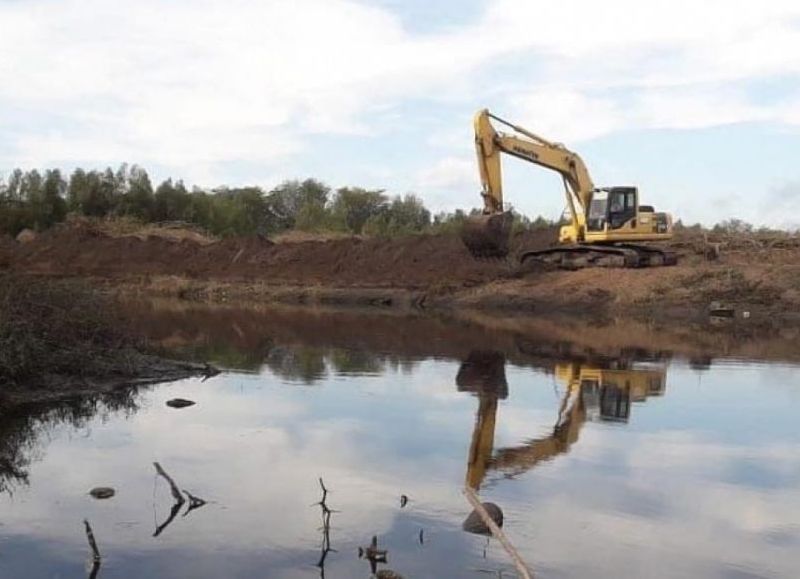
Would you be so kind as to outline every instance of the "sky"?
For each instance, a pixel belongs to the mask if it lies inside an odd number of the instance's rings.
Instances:
[[[688,222],[714,223],[734,216],[761,225],[800,227],[800,3],[795,0],[646,2],[627,0],[541,2],[537,0],[260,0],[188,0],[120,2],[109,0],[0,0],[0,175],[18,168],[102,168],[126,162],[145,166],[155,181],[171,176],[201,187],[254,184],[269,188],[285,179],[315,177],[335,187],[353,185],[386,189],[391,194],[417,193],[433,211],[480,206],[480,185],[474,157],[472,115],[482,107],[582,154],[597,185],[638,185],[642,201]],[[511,158],[504,161],[506,201],[525,213],[557,219],[565,205],[561,181],[556,174]]]

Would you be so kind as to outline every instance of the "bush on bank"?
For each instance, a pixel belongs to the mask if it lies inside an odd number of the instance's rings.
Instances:
[[[134,342],[126,333],[120,316],[111,302],[101,297],[81,283],[54,282],[37,278],[2,276],[0,280],[0,385],[23,385],[35,387],[38,379],[50,375],[88,377],[125,374],[131,357],[135,353]]]

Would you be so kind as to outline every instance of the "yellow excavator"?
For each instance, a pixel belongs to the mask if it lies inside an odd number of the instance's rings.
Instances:
[[[468,218],[462,230],[462,240],[474,257],[501,258],[508,255],[513,218],[511,212],[504,209],[501,164],[501,154],[506,154],[557,172],[563,179],[570,218],[570,223],[561,227],[557,246],[522,252],[519,261],[541,261],[564,266],[608,266],[637,267],[676,264],[675,254],[661,247],[644,243],[669,240],[672,236],[672,217],[667,213],[655,212],[652,206],[641,205],[637,188],[633,186],[620,186],[596,188],[582,159],[562,144],[549,141],[523,128],[497,117],[484,108],[474,116],[475,143],[484,203],[481,215]],[[497,131],[491,121],[512,129],[509,133]]]
[[[530,440],[519,446],[494,450],[494,438],[498,401],[507,397],[508,391],[505,375],[505,359],[502,354],[494,352],[473,352],[461,365],[456,380],[459,391],[468,391],[478,396],[479,404],[469,452],[466,480],[466,486],[478,491],[489,470],[498,471],[505,477],[517,476],[544,462],[566,453],[578,439],[583,425],[586,421],[627,422],[630,416],[631,402],[644,402],[649,396],[663,396],[666,386],[666,371],[664,367],[637,367],[624,361],[613,364],[596,365],[577,363],[556,363],[555,377],[565,388],[556,423],[551,433],[546,436]]]

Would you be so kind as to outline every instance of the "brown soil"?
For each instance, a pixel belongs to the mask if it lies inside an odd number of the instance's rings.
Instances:
[[[427,307],[460,307],[614,314],[703,314],[713,300],[749,312],[753,320],[792,316],[800,304],[800,243],[797,237],[784,236],[779,238],[735,237],[715,242],[722,255],[712,262],[703,257],[710,243],[699,234],[682,234],[671,244],[679,254],[679,266],[636,270],[606,269],[520,271],[513,258],[506,261],[479,261],[472,258],[456,236],[420,235],[394,239],[348,237],[271,241],[256,237],[199,243],[190,236],[113,235],[97,228],[70,225],[52,229],[26,244],[0,238],[0,268],[27,274],[90,277],[106,285],[183,297],[225,299],[247,298],[301,303],[314,302],[392,305],[404,303]],[[512,240],[512,253],[549,246],[556,239],[555,229],[520,234]]]
[[[112,236],[96,230],[62,227],[46,232],[27,245],[0,245],[0,259],[5,258],[12,268],[29,273],[53,275],[87,275],[105,277],[144,275],[181,275],[203,279],[258,279],[272,282],[324,284],[331,286],[426,288],[436,284],[472,285],[510,276],[511,269],[505,262],[473,260],[456,236],[417,235],[399,239],[365,239],[356,237],[276,243],[256,237],[226,239],[215,243],[201,244],[188,239],[174,240],[159,236]],[[551,231],[517,237],[514,244],[517,248],[547,245]]]

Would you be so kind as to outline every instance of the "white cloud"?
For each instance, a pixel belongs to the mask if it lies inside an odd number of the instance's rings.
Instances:
[[[590,97],[574,89],[550,87],[539,90],[535,89],[526,96],[513,98],[510,104],[518,123],[531,127],[534,132],[540,133],[546,138],[569,143],[590,139],[610,133],[622,127],[624,123],[624,114],[616,103],[608,99]]]
[[[636,128],[692,129],[732,123],[766,121],[795,126],[800,124],[795,103],[771,106],[753,102],[748,90],[751,80],[791,77],[800,73],[800,4],[792,0],[646,3],[624,0],[597,3],[570,1],[544,5],[523,0],[490,0],[473,22],[436,33],[414,34],[404,27],[399,14],[355,0],[231,1],[110,3],[96,0],[34,0],[0,4],[0,109],[27,115],[20,123],[0,116],[0,135],[5,145],[0,161],[4,166],[127,161],[160,165],[180,176],[232,181],[251,178],[227,166],[243,162],[264,167],[258,174],[275,175],[294,160],[302,167],[303,156],[321,155],[316,135],[378,135],[389,140],[401,125],[405,134],[422,133],[411,112],[403,123],[384,123],[398,105],[435,102],[442,106],[489,105],[551,138],[569,143]],[[404,144],[400,154],[416,158],[418,183],[445,190],[476,186],[470,139],[466,136],[443,149],[420,136],[413,147]],[[460,130],[461,112],[443,116],[435,131]],[[397,170],[388,173],[387,188],[406,182]],[[361,177],[358,162],[353,165],[354,180]],[[432,161],[425,148],[442,156]]]
[[[569,144],[601,137],[621,130],[644,129],[697,129],[729,124],[759,121],[791,122],[790,109],[773,109],[749,103],[741,96],[719,87],[675,87],[647,88],[618,99],[593,95],[566,87],[551,87],[533,90],[530,94],[513,98],[509,104],[520,124],[532,127],[543,135]]]
[[[477,174],[475,161],[457,157],[444,157],[428,168],[420,172],[417,179],[418,185],[424,189],[444,189],[455,190],[470,187],[477,187]]]

